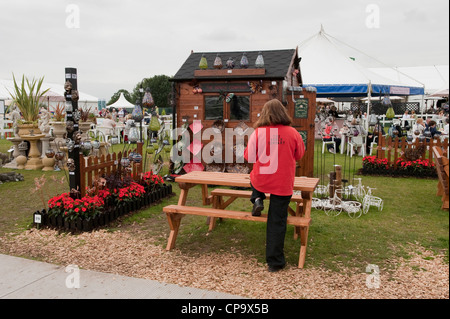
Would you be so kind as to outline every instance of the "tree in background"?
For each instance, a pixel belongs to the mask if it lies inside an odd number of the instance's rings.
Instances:
[[[121,89],[114,93],[107,104],[108,105],[110,105],[116,102],[119,98],[121,93],[123,93],[126,100],[134,104],[135,100],[135,98],[133,103],[132,100],[133,102],[132,96],[128,91],[124,89]]]
[[[142,88],[144,92],[147,87],[149,87],[156,106],[159,108],[160,112],[164,110],[168,111],[171,107],[168,101],[168,97],[171,92],[171,85],[169,81],[170,77],[165,75],[157,75],[151,78],[146,78],[137,84],[134,89],[132,95],[132,101],[142,100],[144,93],[140,93],[140,89]]]
[[[137,100],[141,101],[146,88],[149,87],[153,98],[155,102],[155,106],[158,106],[160,113],[163,109],[167,113],[171,113],[171,107],[168,101],[168,97],[171,92],[171,85],[169,81],[170,77],[165,75],[157,75],[150,78],[145,78],[137,84],[131,93],[124,89],[121,89],[114,93],[107,105],[109,105],[117,101],[120,96],[120,93],[123,93],[125,98],[131,103],[135,104]],[[141,87],[144,91],[142,94],[140,91]]]

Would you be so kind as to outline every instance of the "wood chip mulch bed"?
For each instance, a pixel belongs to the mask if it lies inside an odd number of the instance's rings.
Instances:
[[[366,281],[369,275],[362,270],[343,269],[338,272],[320,268],[309,268],[299,269],[292,265],[277,273],[269,273],[265,265],[234,251],[200,255],[195,257],[186,255],[178,249],[167,252],[162,245],[154,245],[134,232],[120,231],[109,232],[105,230],[101,230],[74,235],[62,233],[49,229],[32,229],[19,234],[13,234],[0,237],[0,252],[5,254],[35,258],[47,262],[62,265],[75,264],[84,269],[140,278],[233,294],[251,298],[278,299],[354,299],[445,299],[449,299],[449,265],[444,260],[444,256],[435,255],[416,245],[411,245],[411,258],[390,261],[391,270],[380,269],[380,288],[367,288]]]

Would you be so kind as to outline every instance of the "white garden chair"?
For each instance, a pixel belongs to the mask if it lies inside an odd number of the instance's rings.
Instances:
[[[363,202],[363,213],[366,214],[372,206],[377,207],[378,211],[382,211],[383,209],[384,202],[383,201],[380,197],[374,196],[372,194],[372,190],[376,189],[374,188],[367,187],[368,189],[367,193],[364,197]]]
[[[347,147],[347,155],[351,154],[350,155],[350,157],[351,157],[356,154],[359,147],[361,148],[362,157],[365,157],[365,153],[366,145],[365,138],[363,135],[359,135],[357,136],[351,137],[351,140],[348,142]]]
[[[334,139],[334,136],[333,136],[331,141],[323,141],[322,148],[322,154],[323,154],[325,150],[325,146],[329,144],[332,145],[333,145],[334,150],[336,151],[336,143]]]

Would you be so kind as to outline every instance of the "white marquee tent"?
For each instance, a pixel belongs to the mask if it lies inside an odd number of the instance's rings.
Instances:
[[[322,27],[319,33],[311,37],[299,45],[298,51],[301,58],[301,69],[303,81],[303,86],[311,86],[317,88],[317,97],[365,97],[390,94],[403,96],[414,95],[424,95],[423,85],[417,81],[412,86],[410,82],[406,83],[385,77],[368,69],[349,57],[345,51],[342,44],[326,33]]]
[[[124,93],[121,93],[118,100],[112,104],[108,105],[107,104],[107,108],[113,108],[117,109],[122,108],[127,110],[128,111],[133,110],[135,106],[127,100],[126,99],[123,94]]]
[[[45,96],[45,97],[41,102],[49,106],[52,112],[57,104],[65,101],[64,92],[64,85],[57,84],[44,82],[42,85],[42,90],[50,89]],[[79,97],[78,106],[82,108],[91,108],[91,110],[96,110],[98,107],[98,98],[94,96],[88,94],[82,91],[79,91]],[[0,100],[4,100],[6,105],[9,105],[11,98],[9,92],[14,93],[14,82],[11,80],[6,80],[0,79]],[[21,79],[16,79],[16,81],[21,81]]]
[[[449,85],[448,81],[449,77],[449,65],[433,65],[431,66],[401,67],[395,68],[370,68],[371,71],[384,77],[411,85],[417,84],[418,83],[412,79],[416,79],[424,85],[426,94],[433,94],[440,90],[447,89],[448,91]]]

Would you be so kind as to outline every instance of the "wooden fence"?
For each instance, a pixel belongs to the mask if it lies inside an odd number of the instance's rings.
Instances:
[[[414,157],[423,159],[427,159],[432,162],[434,162],[433,152],[432,148],[435,146],[442,148],[444,152],[447,152],[448,146],[448,139],[441,140],[440,138],[436,139],[431,139],[428,141],[420,141],[418,139],[413,143],[407,141],[405,137],[399,138],[398,137],[394,138],[380,135],[378,138],[377,155],[376,155],[378,159],[387,159],[389,163],[393,164],[395,168],[397,160],[401,157]]]
[[[81,197],[85,196],[86,192],[86,187],[92,187],[94,182],[100,177],[107,176],[116,172],[121,166],[121,162],[122,158],[127,158],[132,151],[131,150],[122,152],[105,155],[102,155],[98,157],[90,156],[86,158],[80,153],[80,187]],[[127,171],[126,175],[131,176],[137,181],[139,179],[142,172],[142,162],[140,163],[130,162],[131,166],[131,171]]]

